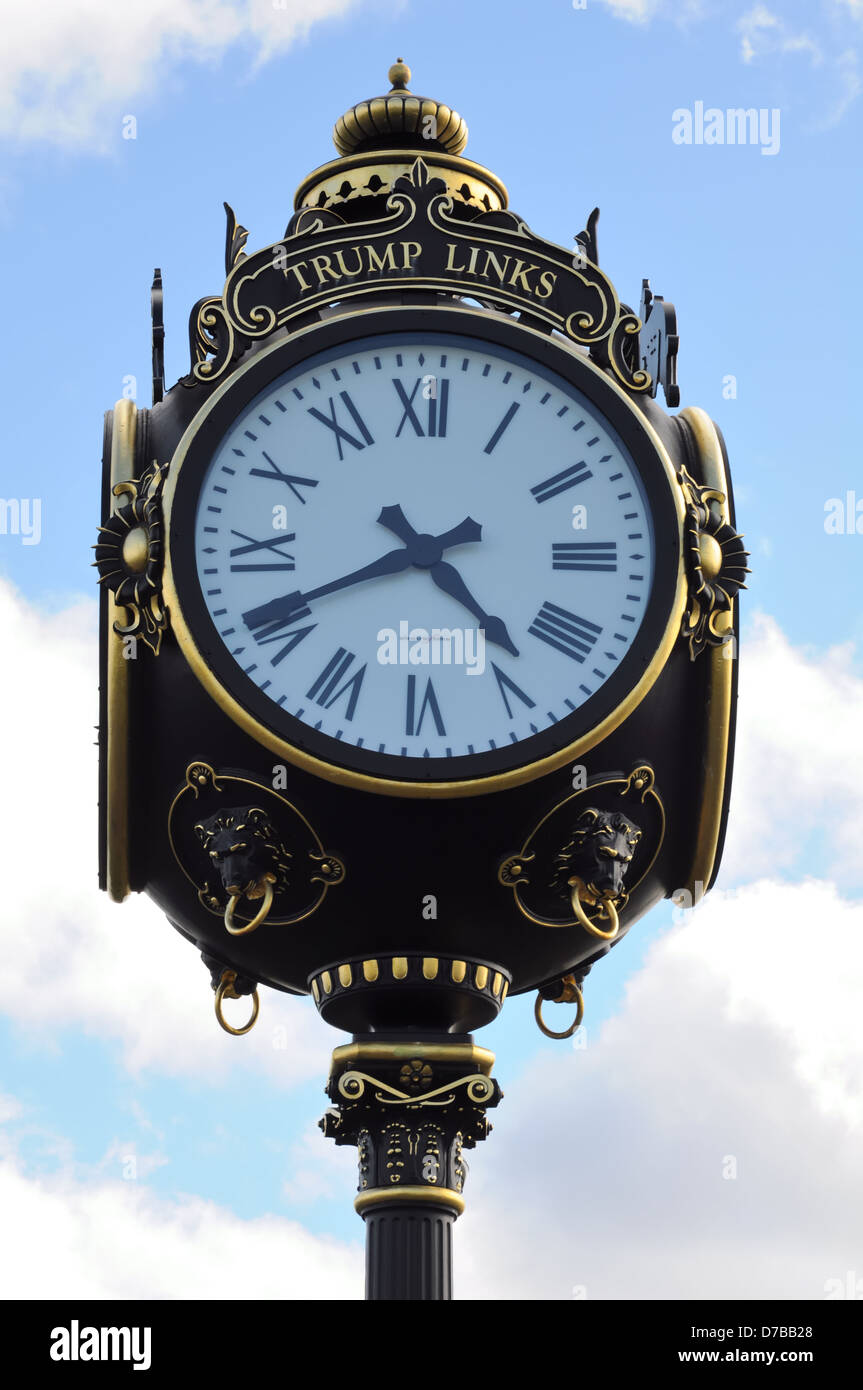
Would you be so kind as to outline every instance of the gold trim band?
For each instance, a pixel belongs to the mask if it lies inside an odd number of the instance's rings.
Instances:
[[[101,638],[106,644],[107,721],[106,742],[107,783],[106,846],[106,887],[112,902],[123,902],[130,892],[129,833],[129,741],[130,663],[124,655],[124,642],[113,629],[114,622],[124,626],[128,617],[127,610],[117,604],[113,594],[109,592],[106,605],[107,621]],[[113,410],[110,469],[111,515],[122,506],[125,499],[114,494],[114,485],[131,480],[135,475],[136,403],[125,398],[116,402]]]
[[[336,199],[340,187],[346,180],[358,189],[375,173],[387,189],[399,178],[409,174],[419,152],[415,149],[393,148],[376,151],[363,151],[329,161],[310,172],[298,187],[294,197],[294,211],[305,207],[314,208],[322,190],[329,199]],[[490,210],[506,209],[508,205],[508,191],[503,181],[482,165],[468,158],[429,149],[421,151],[422,159],[433,171],[434,177],[442,178],[452,191],[464,185],[477,185],[477,192],[489,196]]]
[[[709,677],[707,682],[705,768],[694,854],[686,887],[691,891],[693,907],[704,897],[713,874],[721,828],[727,771],[732,705],[734,648],[727,645],[712,647],[702,656],[709,659]],[[718,505],[724,523],[730,524],[728,501],[728,482],[721,444],[715,424],[702,408],[687,407],[678,414],[688,425],[694,438],[702,483],[722,494],[723,502]]]
[[[406,1062],[416,1059],[432,1062],[450,1062],[466,1068],[473,1066],[484,1075],[490,1076],[495,1062],[495,1054],[489,1050],[474,1044],[431,1044],[403,1042],[393,1043],[372,1042],[345,1044],[335,1048],[332,1055],[331,1075],[362,1062]]]
[[[462,1214],[466,1206],[464,1197],[452,1189],[420,1186],[416,1185],[389,1189],[376,1189],[358,1194],[354,1201],[355,1210],[362,1215],[368,1208],[388,1204],[392,1205],[406,1203],[445,1206],[452,1209],[457,1216]]]

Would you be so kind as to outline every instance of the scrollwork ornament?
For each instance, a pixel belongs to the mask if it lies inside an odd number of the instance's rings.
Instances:
[[[497,1083],[488,1077],[480,1074],[470,1074],[456,1079],[434,1089],[419,1093],[413,1090],[404,1090],[360,1070],[351,1069],[345,1071],[339,1076],[337,1086],[339,1096],[346,1101],[359,1102],[365,1095],[367,1086],[372,1088],[375,1102],[381,1105],[401,1106],[412,1109],[420,1109],[428,1106],[445,1108],[454,1104],[458,1094],[463,1088],[472,1105],[487,1106],[498,1094]]]
[[[229,210],[226,249],[227,278],[222,295],[205,297],[193,308],[190,324],[191,369],[183,385],[211,385],[225,376],[253,343],[291,326],[336,301],[343,304],[390,289],[395,293],[417,290],[471,298],[507,314],[526,314],[588,349],[596,362],[610,369],[622,385],[631,392],[655,392],[655,385],[639,356],[640,319],[619,301],[613,282],[583,250],[595,250],[595,213],[578,243],[581,249],[574,261],[572,251],[536,235],[518,214],[504,209],[469,210],[452,187],[419,155],[408,172],[398,177],[367,220],[345,220],[325,208],[304,208],[291,219],[285,239],[247,255],[244,248],[246,233]]]
[[[121,638],[140,638],[157,656],[168,621],[168,615],[162,601],[162,574],[164,551],[164,529],[162,507],[162,492],[168,464],[160,465],[155,461],[139,478],[117,483],[113,489],[114,496],[129,499],[118,507],[99,530],[99,539],[94,548],[100,586],[105,585],[114,595],[116,604],[127,610],[127,622],[115,621],[112,629]]]

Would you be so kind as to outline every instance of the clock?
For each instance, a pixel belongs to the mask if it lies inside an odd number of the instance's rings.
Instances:
[[[318,324],[255,354],[216,391],[177,447],[166,491],[168,542],[166,593],[173,629],[190,664],[215,701],[267,749],[323,777],[391,794],[434,796],[474,794],[538,776],[591,748],[621,722],[650,689],[680,631],[685,589],[681,560],[681,501],[670,458],[642,411],[585,356],[556,338],[485,312],[442,307],[371,310]]]

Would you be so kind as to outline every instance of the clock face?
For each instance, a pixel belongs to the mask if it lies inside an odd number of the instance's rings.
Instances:
[[[227,393],[196,461],[196,496],[185,490],[195,549],[185,585],[206,636],[206,661],[235,700],[285,742],[334,764],[393,778],[458,778],[519,766],[597,724],[643,674],[656,621],[657,572],[668,569],[668,538],[630,446],[594,398],[546,362],[488,336],[422,329],[353,337],[279,370],[277,356],[242,406]],[[550,358],[572,359],[556,347]]]

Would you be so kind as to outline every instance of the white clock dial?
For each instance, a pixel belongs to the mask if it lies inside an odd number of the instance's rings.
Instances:
[[[271,703],[317,733],[385,757],[450,758],[481,754],[529,739],[574,714],[614,676],[645,620],[654,574],[654,529],[644,486],[632,458],[614,429],[582,392],[539,362],[503,347],[455,333],[398,333],[335,347],[276,378],[238,417],[216,447],[201,486],[195,523],[196,566],[204,602],[227,655]]]

